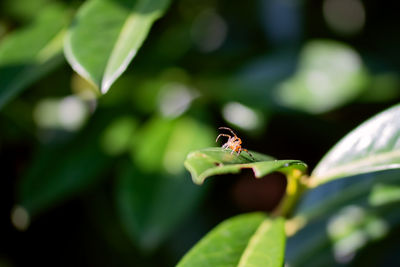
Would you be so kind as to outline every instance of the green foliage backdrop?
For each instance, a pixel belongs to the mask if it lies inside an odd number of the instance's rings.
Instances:
[[[218,0],[5,0],[0,2],[0,157],[2,166],[0,192],[0,266],[23,266],[34,263],[51,266],[281,266],[397,266],[400,261],[397,249],[399,242],[399,145],[400,66],[397,3],[333,0],[305,1],[256,0],[247,2]],[[220,125],[233,128],[254,158],[243,152],[239,155],[224,151],[215,141]]]

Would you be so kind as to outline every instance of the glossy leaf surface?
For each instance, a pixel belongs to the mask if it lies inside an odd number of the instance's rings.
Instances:
[[[256,178],[261,178],[266,175],[273,172],[281,172],[286,174],[294,170],[298,170],[304,173],[308,167],[303,162],[296,160],[274,160],[272,157],[251,151],[251,154],[255,157],[255,162],[246,152],[242,152],[239,156],[235,153],[231,155],[231,150],[225,150],[221,148],[207,148],[200,150],[191,152],[187,157],[185,164],[186,169],[192,174],[193,183],[202,184],[207,177],[218,175],[233,173],[239,173],[241,169],[248,168],[253,169]]]
[[[223,222],[211,231],[190,250],[177,265],[179,267],[194,266],[221,266],[232,267],[236,266],[240,267],[251,266],[279,267],[283,265],[284,261],[285,241],[284,223],[283,219],[279,218],[272,219],[261,213],[250,213],[231,218]]]
[[[316,167],[311,176],[312,183],[315,185],[325,183],[331,180],[368,172],[390,169],[400,168],[400,105],[397,105],[369,119],[347,135],[332,148]]]
[[[80,10],[72,26],[67,35],[64,51],[68,61],[74,70],[101,89],[101,93],[106,93],[115,80],[124,72],[130,62],[136,54],[146,37],[154,21],[161,16],[162,13],[168,5],[169,0],[92,0],[84,4]]]
[[[1,41],[0,46],[0,108],[24,89],[61,63],[63,61],[62,54],[63,39],[68,20],[68,14],[62,6],[52,5],[43,10],[35,21],[30,25],[14,32]]]

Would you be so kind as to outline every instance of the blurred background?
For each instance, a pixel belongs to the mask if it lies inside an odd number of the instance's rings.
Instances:
[[[37,79],[24,80],[29,72],[18,78],[25,90],[5,103],[0,110],[0,155],[1,159],[0,212],[0,266],[23,266],[34,263],[44,266],[174,266],[187,250],[219,222],[236,214],[258,210],[270,211],[276,206],[285,190],[286,182],[283,176],[273,175],[268,179],[254,180],[251,172],[211,179],[202,186],[195,186],[182,164],[189,151],[215,145],[219,125],[233,128],[244,141],[244,147],[282,159],[296,159],[304,161],[311,170],[332,145],[367,118],[400,101],[399,4],[387,1],[331,0],[300,1],[256,0],[247,2],[219,0],[174,0],[162,18],[154,24],[148,37],[130,66],[105,95],[98,97],[91,85],[73,71],[62,55]],[[11,35],[32,30],[41,17],[55,16],[54,6],[66,16],[72,16],[85,1],[73,0],[1,0],[0,5],[0,46]],[[371,259],[374,251],[381,266],[393,266],[398,259],[393,252],[399,241],[399,228],[394,227],[390,233],[349,248],[342,253],[326,247],[327,259],[330,265],[377,266]],[[6,78],[19,68],[26,68],[31,62],[8,63],[4,54],[0,66],[0,94],[10,83]],[[339,214],[365,214],[353,205]],[[337,186],[326,185],[324,195],[337,193]],[[290,243],[289,250],[295,251],[302,243],[301,239],[296,243]]]

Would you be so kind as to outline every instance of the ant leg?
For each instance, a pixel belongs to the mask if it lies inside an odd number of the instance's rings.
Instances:
[[[239,148],[237,152],[238,157],[243,149],[241,148]]]
[[[219,134],[216,139],[216,143],[220,137],[223,136],[230,138],[231,138],[231,136],[226,134]]]
[[[244,151],[255,161],[255,159],[251,153],[246,149],[241,149]]]
[[[225,143],[222,147],[223,149],[227,149],[228,147],[228,143]]]

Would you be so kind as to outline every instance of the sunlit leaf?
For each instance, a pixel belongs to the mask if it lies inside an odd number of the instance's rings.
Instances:
[[[170,0],[91,0],[84,4],[81,8],[72,26],[67,35],[64,51],[68,61],[74,70],[101,89],[101,93],[106,93],[115,80],[123,73],[135,55],[145,39],[154,21],[159,18],[168,5]]]
[[[202,193],[204,191],[192,184],[186,175],[182,174],[172,176],[161,173],[157,173],[147,174],[139,170],[130,163],[121,174],[116,183],[116,198],[117,210],[122,223],[130,237],[138,246],[144,250],[151,250],[157,247],[179,224],[188,214],[198,202]]]
[[[51,5],[48,7],[44,8],[33,24],[12,33],[3,40],[0,44],[0,108],[24,89],[32,83],[60,64],[63,60],[62,53],[63,39],[68,20],[68,13],[63,7],[56,5]]]
[[[277,92],[278,99],[283,105],[313,113],[319,113],[327,111],[342,105],[357,97],[365,86],[367,76],[361,58],[356,51],[344,44],[332,41],[324,40],[319,40],[308,43],[302,51],[300,56],[300,60],[297,72],[294,76],[282,84]]]
[[[297,170],[303,173],[306,171],[307,167],[303,162],[296,160],[274,160],[272,157],[252,151],[251,152],[255,159],[254,161],[245,151],[238,155],[236,153],[232,154],[230,150],[225,150],[221,148],[207,148],[200,150],[191,152],[187,157],[185,164],[186,169],[188,169],[192,176],[193,182],[197,184],[202,184],[207,177],[224,174],[234,173],[238,173],[243,169],[248,168],[253,170],[256,178],[261,178],[266,175],[273,172],[281,172],[285,174],[289,173],[294,170]]]
[[[284,261],[285,242],[284,221],[280,218],[273,219],[262,213],[250,213],[231,218],[223,222],[211,231],[188,252],[177,265],[179,267],[189,266],[193,267],[200,266],[223,266],[230,267],[239,266],[237,267],[252,266],[279,267],[283,265]]]
[[[311,175],[311,182],[315,185],[325,183],[333,179],[337,179],[362,173],[390,169],[400,168],[400,125],[399,121],[400,115],[400,105],[397,105],[373,117],[362,124],[346,136],[333,147],[319,163]]]

